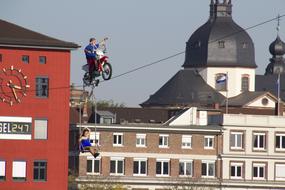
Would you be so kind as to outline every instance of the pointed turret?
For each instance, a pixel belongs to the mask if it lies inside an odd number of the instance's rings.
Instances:
[[[280,21],[280,16],[278,16],[277,36],[276,40],[271,43],[269,47],[269,50],[272,55],[272,57],[270,60],[270,62],[267,67],[265,73],[265,75],[280,74],[284,74],[285,72],[285,61],[284,57],[285,53],[285,44],[281,39],[279,35]]]

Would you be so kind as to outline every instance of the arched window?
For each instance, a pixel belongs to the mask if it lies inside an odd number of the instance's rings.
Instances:
[[[215,87],[217,91],[227,91],[227,74],[223,73],[218,73],[217,75],[216,73],[215,80]]]
[[[243,76],[242,74],[241,83],[241,90],[242,92],[247,91],[249,91],[249,75],[248,74],[244,74]]]

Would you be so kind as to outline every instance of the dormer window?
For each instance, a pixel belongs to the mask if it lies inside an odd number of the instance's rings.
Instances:
[[[248,43],[247,42],[243,42],[242,45],[242,47],[243,49],[248,48]]]
[[[218,47],[221,48],[225,48],[225,41],[218,41]]]
[[[199,41],[195,41],[197,42],[193,43],[192,47],[195,49],[201,47],[201,42]]]

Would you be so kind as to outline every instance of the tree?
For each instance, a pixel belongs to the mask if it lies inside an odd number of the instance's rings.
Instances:
[[[112,100],[99,100],[98,102],[97,100],[96,106],[97,104],[97,109],[111,107],[119,108],[118,107],[122,108],[120,107],[125,107],[125,104],[123,103],[117,103]]]

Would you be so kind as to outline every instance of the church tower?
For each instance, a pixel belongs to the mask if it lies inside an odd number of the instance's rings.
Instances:
[[[232,4],[231,0],[211,0],[210,5],[210,16],[207,22],[194,32],[186,44],[186,50],[185,61],[183,65],[184,69],[189,69],[196,70],[209,85],[225,96],[231,97],[236,96],[245,91],[255,91],[255,70],[256,66],[255,61],[254,45],[252,40],[246,31],[234,22],[232,18]],[[218,82],[225,79],[225,82]]]
[[[218,104],[222,105],[232,97],[236,97],[239,95],[248,96],[245,94],[252,94],[255,90],[255,68],[256,70],[254,45],[251,38],[245,30],[235,23],[232,17],[232,0],[210,0],[210,12],[208,21],[197,29],[191,36],[186,45],[185,60],[181,70],[179,71],[147,100],[140,105],[143,107],[160,107],[177,108],[193,106],[210,107]]]

